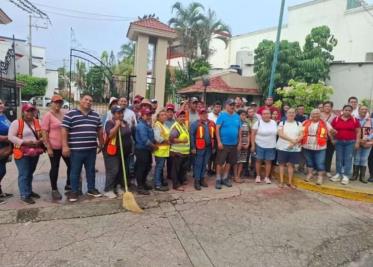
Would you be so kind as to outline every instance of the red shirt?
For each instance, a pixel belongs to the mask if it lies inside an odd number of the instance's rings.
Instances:
[[[269,109],[272,115],[273,111],[277,111],[279,115],[280,116],[281,116],[281,112],[277,107],[273,106],[273,105],[269,107],[264,105],[264,106],[259,107],[257,111],[257,114],[262,115],[262,112],[267,109]]]
[[[360,128],[360,124],[358,120],[355,118],[351,116],[348,120],[344,120],[343,121],[342,116],[337,116],[339,117],[334,118],[331,124],[333,128],[337,131],[335,137],[337,140],[346,141],[352,141],[356,140],[356,128]]]

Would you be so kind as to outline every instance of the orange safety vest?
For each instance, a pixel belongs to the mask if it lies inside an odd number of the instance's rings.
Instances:
[[[198,125],[196,132],[196,148],[200,150],[201,150],[205,149],[206,145],[205,136],[205,128],[201,120],[200,122],[199,120]],[[208,121],[208,126],[212,149],[215,145],[215,124],[213,121],[209,120]]]
[[[117,148],[116,139],[117,139],[115,135],[113,138],[109,138],[108,141],[106,150],[107,154],[111,156],[115,156],[117,153]]]
[[[23,151],[21,150],[21,146],[17,145],[15,145],[13,149],[13,153],[14,159],[21,159],[23,156]],[[20,139],[24,138],[23,137],[24,124],[24,120],[22,119],[18,119],[18,126],[17,137]],[[33,121],[37,135],[40,137],[41,135],[41,129],[40,124],[38,119],[34,119]]]
[[[316,134],[317,144],[320,146],[325,146],[327,143],[327,135],[328,131],[325,123],[322,119],[321,121],[320,119]],[[304,135],[302,140],[302,144],[306,144],[310,135],[309,134],[309,126],[310,126],[312,122],[311,120],[307,120],[303,123],[304,129]]]

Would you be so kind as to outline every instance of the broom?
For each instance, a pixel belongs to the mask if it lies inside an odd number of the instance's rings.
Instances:
[[[133,194],[128,190],[128,187],[126,173],[125,162],[121,135],[119,130],[118,134],[119,138],[120,150],[122,167],[123,171],[123,176],[125,188],[125,191],[123,195],[122,206],[126,209],[130,211],[138,213],[143,212],[143,211],[138,205],[135,199]]]

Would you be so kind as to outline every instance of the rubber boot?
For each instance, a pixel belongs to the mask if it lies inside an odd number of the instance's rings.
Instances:
[[[356,181],[358,179],[359,175],[360,166],[356,165],[353,165],[353,173],[351,179],[350,177],[350,181]]]
[[[364,183],[368,183],[368,178],[366,176],[366,171],[367,167],[365,166],[360,166],[360,177],[359,177],[361,182]]]

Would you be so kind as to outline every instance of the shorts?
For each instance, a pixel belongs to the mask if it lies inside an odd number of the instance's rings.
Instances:
[[[223,165],[226,163],[231,165],[235,165],[237,162],[237,146],[235,145],[224,145],[223,148],[223,150],[217,150],[216,157],[216,164],[219,165]]]
[[[288,163],[295,164],[299,164],[300,160],[301,154],[300,152],[294,152],[279,150],[277,150],[277,160],[279,164],[284,164]]]
[[[274,148],[263,148],[257,145],[256,146],[256,159],[260,160],[271,161],[275,159],[276,153],[276,149]]]

